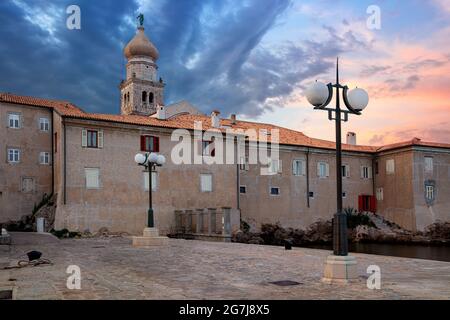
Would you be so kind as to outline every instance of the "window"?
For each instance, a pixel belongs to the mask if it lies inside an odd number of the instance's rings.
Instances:
[[[346,198],[347,195],[346,192],[343,192],[342,195],[343,198]]]
[[[269,174],[273,174],[282,173],[282,160],[276,159],[270,159],[269,162],[269,169],[268,167]]]
[[[317,166],[317,173],[318,177],[323,178],[329,177],[329,164],[324,162],[319,162]]]
[[[149,98],[149,103],[153,103],[154,101],[154,94],[151,92],[150,91]]]
[[[18,149],[8,149],[8,162],[11,163],[19,163],[20,161],[20,150]]]
[[[157,190],[157,186],[158,180],[157,172],[152,172],[152,191],[156,191]],[[145,191],[149,191],[149,176],[148,172],[144,172],[144,189]]]
[[[103,131],[99,130],[93,130],[83,129],[82,132],[82,147],[93,148],[103,148]]]
[[[306,175],[306,161],[302,160],[294,160],[293,163],[293,175],[296,176],[302,176]]]
[[[371,179],[372,177],[372,168],[367,166],[361,166],[361,178],[364,179]]]
[[[214,142],[212,141],[204,141],[203,139],[202,144],[202,155],[205,156],[215,157],[215,151]]]
[[[39,161],[41,165],[49,165],[50,163],[50,153],[48,152],[41,152],[40,154]]]
[[[434,186],[428,185],[426,187],[426,200],[432,201],[433,199],[434,201]]]
[[[200,177],[201,188],[201,192],[212,192],[212,175],[210,174],[201,174]]]
[[[39,121],[39,126],[41,131],[48,132],[50,128],[50,126],[49,119],[45,118],[40,118]]]
[[[159,152],[159,137],[149,136],[141,136],[141,151],[148,152]]]
[[[97,168],[85,168],[85,172],[86,188],[89,189],[98,189],[100,188],[99,177],[99,169]]]
[[[350,166],[348,165],[343,165],[342,168],[342,177],[347,178],[351,177],[350,176]]]
[[[20,127],[20,114],[13,113],[9,113],[11,114],[8,114],[8,124],[9,128],[19,129]]]
[[[280,195],[280,188],[278,187],[271,187],[270,190],[270,194],[273,195]]]
[[[429,173],[432,173],[433,171],[433,157],[425,157],[425,171]]]
[[[242,194],[246,194],[246,186],[240,186],[240,193]]]
[[[376,199],[379,201],[383,201],[384,199],[384,189],[382,188],[377,188],[376,193]]]
[[[241,157],[240,160],[239,165],[239,169],[243,171],[248,171],[249,169],[249,161],[248,157]]]
[[[146,103],[147,101],[147,92],[143,91],[142,94],[142,102]]]
[[[308,198],[314,199],[314,192],[309,192],[308,196],[310,197]]]
[[[390,159],[386,161],[386,173],[389,174],[394,174],[395,172],[395,163],[394,159]]]
[[[22,192],[25,193],[30,193],[34,192],[35,188],[34,178],[23,177],[22,180]]]

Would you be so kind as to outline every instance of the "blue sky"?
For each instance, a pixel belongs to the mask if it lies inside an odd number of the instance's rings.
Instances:
[[[225,116],[235,112],[241,118],[270,122],[299,130],[316,137],[333,139],[333,128],[326,120],[326,115],[311,111],[302,94],[304,87],[316,78],[328,82],[333,80],[335,58],[339,55],[343,62],[343,80],[352,85],[360,85],[369,91],[371,103],[366,114],[346,125],[344,129],[360,132],[361,142],[376,144],[420,136],[428,140],[450,141],[450,118],[448,97],[445,93],[450,81],[448,73],[450,57],[450,0],[353,1],[245,0],[138,0],[134,1],[112,0],[105,1],[72,0],[48,1],[2,0],[0,4],[1,38],[0,91],[72,101],[87,111],[101,113],[119,113],[119,85],[124,76],[125,62],[122,49],[135,33],[137,12],[144,12],[146,33],[160,50],[159,73],[166,83],[166,104],[186,99],[205,112],[220,108]],[[65,9],[73,3],[81,8],[81,30],[67,30]],[[382,30],[370,30],[366,27],[367,7],[374,4],[381,8]],[[424,105],[435,110],[433,116],[422,116]],[[419,88],[426,88],[433,101],[419,93]],[[416,117],[402,116],[411,110],[417,112]]]

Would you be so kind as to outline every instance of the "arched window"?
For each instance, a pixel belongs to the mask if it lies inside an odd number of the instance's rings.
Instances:
[[[129,104],[130,100],[130,94],[128,91],[127,96],[127,101]]]
[[[142,102],[145,102],[143,103],[147,102],[147,93],[148,92],[144,91],[142,93]]]
[[[153,103],[154,101],[154,94],[151,92],[149,95],[149,103]]]
[[[127,101],[127,97],[126,92],[123,97],[123,102],[126,103]]]

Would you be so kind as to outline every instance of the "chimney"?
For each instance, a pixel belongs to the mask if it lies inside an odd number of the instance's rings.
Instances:
[[[356,145],[357,143],[356,137],[356,133],[352,132],[348,132],[347,135],[347,144],[352,145]]]
[[[219,119],[220,112],[216,110],[213,110],[211,114],[211,126],[214,128],[220,128],[220,117]]]
[[[166,110],[164,105],[157,105],[157,110],[156,115],[157,119],[161,120],[165,120],[167,119],[166,116]]]
[[[231,114],[230,121],[231,119],[231,124],[234,125],[236,124],[236,114]]]

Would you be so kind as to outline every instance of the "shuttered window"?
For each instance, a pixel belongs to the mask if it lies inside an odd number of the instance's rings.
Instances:
[[[298,176],[302,176],[306,175],[306,161],[304,160],[297,160],[297,159],[293,161],[293,175]]]
[[[212,192],[212,175],[210,174],[201,174],[200,176],[201,192]]]
[[[372,167],[366,166],[361,166],[361,178],[364,179],[371,179],[372,177]]]
[[[98,189],[100,188],[99,177],[99,169],[97,168],[85,168],[85,174],[86,188],[89,189]]]
[[[389,174],[394,174],[395,172],[395,163],[394,159],[390,159],[386,161],[386,173]]]
[[[329,164],[325,162],[319,162],[317,165],[317,173],[318,177],[323,178],[329,177]]]
[[[27,193],[31,193],[35,191],[35,183],[33,178],[24,177],[23,179],[22,177],[22,192]]]
[[[82,147],[93,148],[103,148],[103,145],[104,135],[102,130],[97,130],[83,129],[82,132]]]
[[[159,152],[159,137],[144,135],[145,136],[141,136],[141,151],[146,152]]]
[[[350,166],[348,165],[343,165],[342,168],[342,177],[347,178],[351,177],[350,176]]]

